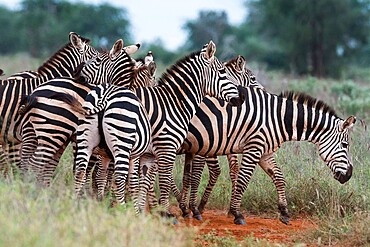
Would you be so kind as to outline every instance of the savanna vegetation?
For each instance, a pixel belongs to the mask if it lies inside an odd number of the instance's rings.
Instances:
[[[351,180],[343,186],[334,180],[329,170],[319,158],[315,146],[308,143],[286,143],[276,154],[276,159],[284,174],[287,182],[288,209],[293,218],[303,214],[318,224],[319,228],[297,238],[297,242],[315,245],[370,246],[370,136],[367,126],[370,120],[370,46],[369,42],[370,32],[370,2],[366,0],[311,0],[299,1],[281,0],[275,1],[249,0],[244,3],[248,13],[244,22],[237,26],[230,25],[225,12],[202,11],[195,20],[188,20],[183,26],[188,35],[188,41],[176,51],[167,51],[160,40],[151,44],[143,44],[142,55],[151,49],[159,66],[158,75],[170,64],[183,55],[200,47],[211,39],[216,42],[218,58],[225,59],[241,54],[247,58],[249,66],[266,89],[275,93],[285,90],[303,91],[328,103],[344,118],[354,114],[358,120],[352,132],[351,149],[354,171]],[[15,175],[5,179],[0,177],[0,246],[104,246],[108,245],[129,246],[163,246],[200,246],[203,240],[214,246],[273,246],[271,243],[248,236],[241,242],[230,237],[220,238],[210,234],[196,237],[197,229],[177,228],[155,216],[135,217],[131,206],[111,208],[109,200],[98,202],[89,198],[77,200],[74,194],[71,149],[63,155],[51,188],[39,188],[32,178],[23,182]],[[0,39],[0,67],[8,75],[15,72],[37,68],[54,51],[66,42],[68,33],[74,31],[93,40],[93,46],[109,46],[118,38],[124,38],[126,43],[136,42],[125,10],[116,8],[108,4],[92,5],[60,0],[23,0],[20,9],[12,10],[0,6],[0,21],[2,28]],[[242,206],[245,215],[262,215],[268,217],[277,217],[277,194],[272,182],[261,169],[257,169],[243,198]],[[226,159],[221,156],[222,173],[207,206],[210,209],[228,209],[231,193],[231,186]],[[175,169],[176,182],[181,187],[183,157],[179,157]],[[83,13],[92,13],[102,19],[82,19]],[[206,170],[201,183],[200,194],[204,189],[208,176]]]

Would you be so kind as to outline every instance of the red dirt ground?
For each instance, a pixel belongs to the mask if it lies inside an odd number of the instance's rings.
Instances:
[[[178,217],[180,227],[185,226],[193,226],[199,228],[198,234],[202,235],[211,232],[216,236],[222,237],[223,236],[233,236],[238,240],[242,240],[252,234],[256,238],[268,240],[270,242],[290,245],[294,243],[294,237],[305,234],[306,230],[314,230],[317,226],[315,223],[304,217],[292,218],[288,226],[282,223],[278,219],[266,218],[254,216],[248,216],[244,214],[245,219],[247,223],[246,225],[235,225],[232,218],[227,217],[226,211],[216,210],[206,210],[203,215],[203,221],[199,221],[195,219],[183,219],[182,217]]]

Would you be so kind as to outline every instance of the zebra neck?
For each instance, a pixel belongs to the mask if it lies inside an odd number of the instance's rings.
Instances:
[[[311,107],[292,101],[287,101],[285,111],[282,111],[282,117],[285,129],[286,136],[287,140],[292,141],[308,141],[313,143],[317,143],[321,138],[324,135],[330,130],[337,118],[331,114],[325,111]]]
[[[58,77],[73,77],[73,70],[81,63],[81,59],[77,56],[72,55],[74,54],[73,48],[71,44],[69,44],[62,48],[40,66],[37,71],[41,80],[46,81]]]

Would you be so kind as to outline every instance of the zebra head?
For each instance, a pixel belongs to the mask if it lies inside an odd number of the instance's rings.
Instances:
[[[357,119],[353,116],[351,116],[345,120],[340,120],[335,122],[335,126],[331,133],[320,140],[318,144],[319,148],[319,153],[321,157],[327,164],[334,174],[334,178],[342,184],[346,182],[351,178],[353,169],[351,157],[349,151],[349,133]]]
[[[257,81],[256,77],[252,71],[246,68],[246,61],[244,57],[240,55],[237,56],[237,57],[230,60],[224,63],[225,66],[228,79],[229,79],[235,83],[239,83],[242,86],[255,86],[259,88],[264,89],[264,87]]]
[[[154,61],[151,61],[147,63],[149,64],[140,64],[142,63],[137,64],[134,70],[133,79],[132,77],[131,83],[129,87],[131,89],[141,87],[151,87],[155,86],[156,83],[155,78],[156,69],[156,65]]]
[[[131,46],[123,47],[123,40],[119,38],[115,43],[112,48],[109,52],[102,52],[85,63],[83,63],[76,69],[75,74],[75,78],[82,81],[93,84],[111,83],[111,84],[123,86],[129,86],[134,70],[135,63],[128,54],[132,54],[138,50],[141,44]]]
[[[240,87],[242,86],[237,87],[230,79],[228,79],[225,67],[223,63],[217,59],[214,55],[216,51],[216,45],[211,41],[204,46],[200,53],[200,57],[202,61],[206,66],[205,67],[204,75],[206,76],[204,81],[203,87],[204,93],[210,96],[222,99],[228,102],[233,106],[237,106],[242,104],[245,99],[245,93]]]
[[[77,65],[90,59],[98,55],[99,53],[96,49],[91,46],[90,45],[91,41],[89,39],[82,37],[74,32],[70,32],[69,35],[69,39],[71,44],[74,49],[74,52],[77,56],[74,57],[79,58],[79,61],[74,61],[78,64]]]

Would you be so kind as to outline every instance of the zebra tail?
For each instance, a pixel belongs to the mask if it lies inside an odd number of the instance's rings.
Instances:
[[[37,102],[37,97],[33,95],[24,95],[21,97],[20,106],[18,110],[18,114],[22,116],[33,107],[34,107]]]
[[[98,104],[100,105],[95,105],[88,109],[89,108],[84,108],[85,112],[84,114],[87,116],[89,116],[97,114],[100,112],[104,111],[105,107],[106,104]]]
[[[0,70],[0,76],[3,76],[4,74],[4,72],[1,68]]]

